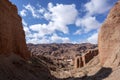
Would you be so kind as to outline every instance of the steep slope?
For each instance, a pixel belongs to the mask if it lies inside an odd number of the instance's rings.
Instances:
[[[99,42],[98,47],[99,45],[99,50],[100,56],[99,54],[101,64],[103,65],[104,63],[104,66],[109,66],[109,67],[111,66],[116,67],[120,65],[120,0],[119,2],[115,4],[115,5],[111,10],[106,20],[102,26],[100,31],[99,34]]]
[[[11,3],[7,0],[0,0],[0,54],[10,55],[8,54],[13,53],[15,53],[26,59],[30,57],[30,55],[27,49],[27,47],[25,41],[25,36],[22,25],[22,20],[20,16],[18,14],[16,6]]]

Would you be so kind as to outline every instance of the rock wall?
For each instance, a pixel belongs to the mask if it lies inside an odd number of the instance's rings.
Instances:
[[[88,50],[88,52],[83,56],[85,59],[85,65],[87,63],[96,56],[98,55],[98,49],[97,48],[95,49]]]
[[[14,53],[19,55],[24,58],[26,58],[26,59],[30,57],[30,55],[27,49],[27,48],[25,40],[25,34],[23,30],[22,24],[22,20],[20,16],[18,14],[16,6],[11,3],[7,0],[0,0],[0,54],[10,55],[8,54],[13,53]]]
[[[75,57],[74,65],[75,69],[78,68],[84,67],[86,64],[96,56],[98,55],[98,49],[96,47],[95,49],[91,49],[86,52],[85,54],[81,55]]]
[[[102,26],[100,31],[99,34],[99,39],[98,43],[99,51],[99,56],[101,64],[105,66],[116,66],[120,65],[120,0],[119,2],[115,4],[115,5],[111,10],[107,18]]]

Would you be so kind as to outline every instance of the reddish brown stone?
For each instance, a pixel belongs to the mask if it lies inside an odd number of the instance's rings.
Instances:
[[[102,26],[100,31],[99,34],[99,45],[98,43],[99,49],[99,54],[100,54],[99,56],[101,64],[104,65],[102,64],[109,66],[107,65],[111,66],[109,65],[115,65],[115,66],[119,65],[120,61],[119,57],[120,59],[120,0],[119,2],[115,4],[115,5],[111,10],[107,18]]]
[[[85,59],[85,65],[87,63],[96,56],[98,55],[98,49],[97,48],[95,49],[88,50],[88,52],[83,56]]]
[[[75,69],[78,68],[84,67],[86,64],[96,56],[98,55],[98,49],[96,48],[97,49],[92,49],[88,50],[85,54],[81,55],[75,57],[75,59],[74,63]]]
[[[22,20],[20,16],[18,14],[16,6],[11,3],[7,0],[0,0],[0,54],[10,55],[8,54],[13,53],[14,53],[19,55],[24,58],[29,58],[30,56],[29,52],[28,52],[25,40],[25,34],[23,30],[22,24]]]

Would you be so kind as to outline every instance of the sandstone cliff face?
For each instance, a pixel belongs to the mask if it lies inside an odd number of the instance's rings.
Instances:
[[[7,0],[0,0],[0,54],[10,55],[8,54],[13,53],[14,53],[19,55],[24,58],[29,58],[29,55],[30,57],[28,50],[27,52],[27,47],[25,41],[25,36],[22,25],[22,20],[20,16],[18,15],[16,6],[11,3]]]
[[[115,66],[113,67],[118,66],[120,65],[120,0],[119,2],[115,4],[115,5],[111,10],[106,20],[102,26],[100,31],[99,34],[99,43],[98,41],[99,45],[98,43],[99,49],[99,53],[100,53],[99,55],[101,64],[103,65],[104,63],[104,66]]]

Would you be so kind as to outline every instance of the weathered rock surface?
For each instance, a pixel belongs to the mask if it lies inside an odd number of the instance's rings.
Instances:
[[[30,55],[27,49],[26,43],[25,40],[25,36],[22,25],[22,20],[20,16],[18,14],[16,6],[11,3],[7,0],[0,0],[0,54],[10,55],[8,54],[13,53],[14,53],[19,55],[24,58],[26,58],[26,59],[30,57]]]
[[[85,67],[87,64],[89,62],[95,57],[98,55],[98,48],[94,48],[96,49],[89,49],[86,51],[87,52],[82,55],[77,55],[79,56],[75,57],[75,61],[74,64],[75,68],[78,68]]]
[[[101,64],[103,65],[104,63],[104,66],[109,66],[109,67],[111,66],[116,67],[120,65],[120,0],[119,2],[115,4],[115,5],[111,10],[107,18],[102,26],[100,31],[99,34],[99,45],[98,43],[99,48],[99,52],[100,56],[99,54]]]

